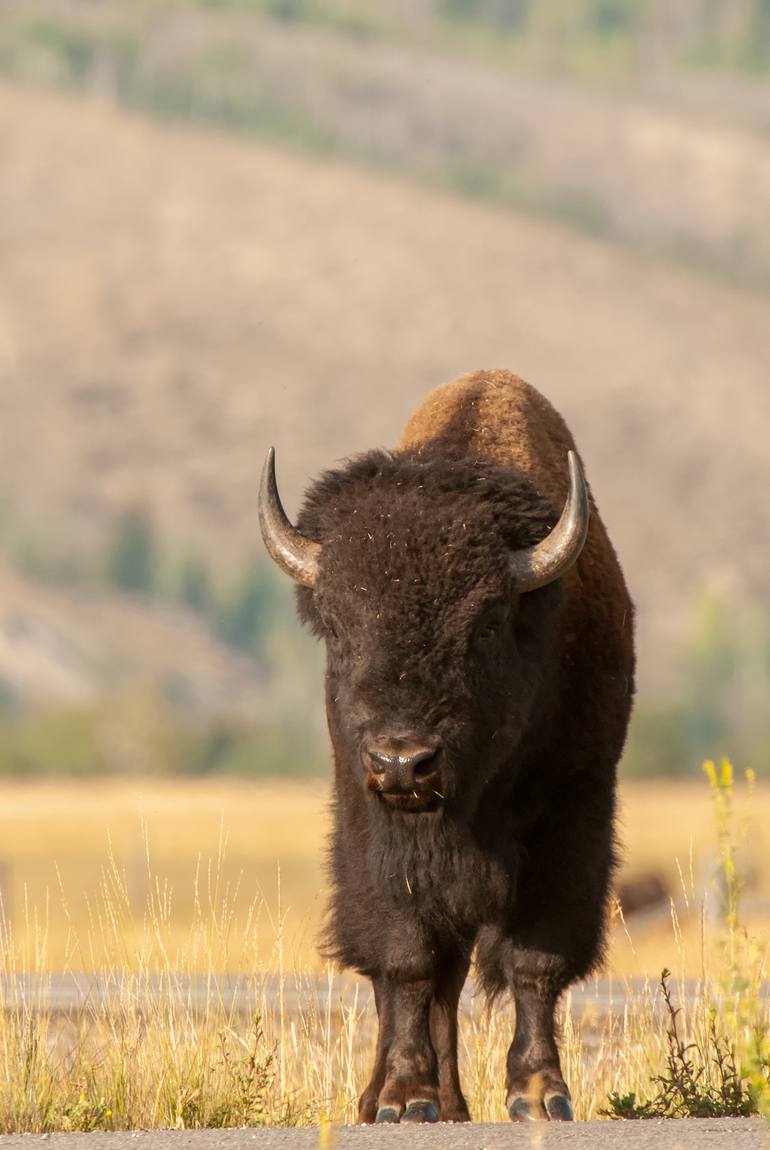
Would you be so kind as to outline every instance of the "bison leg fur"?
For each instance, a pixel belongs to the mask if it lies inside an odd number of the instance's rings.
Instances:
[[[506,1106],[512,1121],[523,1122],[541,1119],[560,1121],[572,1121],[573,1113],[569,1090],[563,1078],[554,1033],[554,1013],[558,992],[546,982],[539,980],[517,980],[514,990],[516,1011],[516,1022],[514,1038],[507,1057],[507,1083]]]
[[[385,1080],[387,1058],[393,1035],[393,1023],[392,1000],[387,981],[379,977],[372,980],[379,1027],[375,1063],[369,1083],[359,1099],[358,1122],[366,1124],[374,1123],[377,1115],[379,1095]]]
[[[380,1123],[403,1122],[437,1122],[440,1116],[437,1062],[430,1035],[430,1016],[434,985],[431,981],[401,982],[381,980],[377,992],[380,1033],[376,1063],[372,1078],[360,1101],[359,1118],[362,1122],[373,1121]]]
[[[458,1029],[457,1016],[459,1000],[469,967],[468,957],[456,955],[442,955],[439,961],[440,974],[430,1008],[430,1034],[438,1065],[439,1102],[441,1120],[445,1122],[470,1122],[470,1114],[461,1087],[458,1066]]]

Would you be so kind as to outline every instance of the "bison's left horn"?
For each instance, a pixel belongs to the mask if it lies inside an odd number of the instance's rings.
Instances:
[[[284,510],[278,493],[275,474],[275,450],[270,446],[263,468],[259,496],[259,519],[263,539],[270,556],[281,569],[296,581],[310,587],[314,586],[318,573],[318,562],[321,549],[320,544],[307,538],[292,525]]]
[[[533,547],[515,552],[511,557],[511,568],[519,590],[523,592],[534,590],[553,581],[565,573],[578,560],[587,536],[590,512],[587,489],[580,461],[574,451],[568,451],[569,491],[565,506],[558,522],[546,539]]]

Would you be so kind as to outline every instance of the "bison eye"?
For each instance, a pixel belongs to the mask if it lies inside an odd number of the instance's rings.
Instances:
[[[474,640],[481,645],[489,645],[496,640],[504,624],[504,612],[497,606],[484,613],[477,623],[474,634]]]

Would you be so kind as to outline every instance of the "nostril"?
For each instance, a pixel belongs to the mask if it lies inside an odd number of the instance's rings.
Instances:
[[[431,749],[417,754],[411,760],[411,764],[415,781],[423,781],[435,773],[436,767],[437,749]]]
[[[428,743],[397,736],[390,736],[381,739],[373,740],[362,747],[361,756],[373,786],[381,792],[395,793],[412,791],[416,788],[430,787],[439,770],[438,753],[441,745],[438,739]]]

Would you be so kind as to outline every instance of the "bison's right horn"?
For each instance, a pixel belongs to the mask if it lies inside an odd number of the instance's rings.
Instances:
[[[275,474],[275,450],[270,446],[263,468],[259,496],[259,518],[262,536],[268,552],[277,565],[294,580],[308,587],[314,587],[318,574],[318,562],[321,549],[320,544],[305,537],[292,524],[285,513],[278,493]]]
[[[560,519],[546,539],[533,547],[515,552],[511,557],[511,569],[520,592],[530,591],[546,585],[564,574],[577,560],[582,550],[588,531],[590,511],[588,493],[581,465],[577,455],[574,451],[568,451],[569,479],[570,483],[568,497]]]

